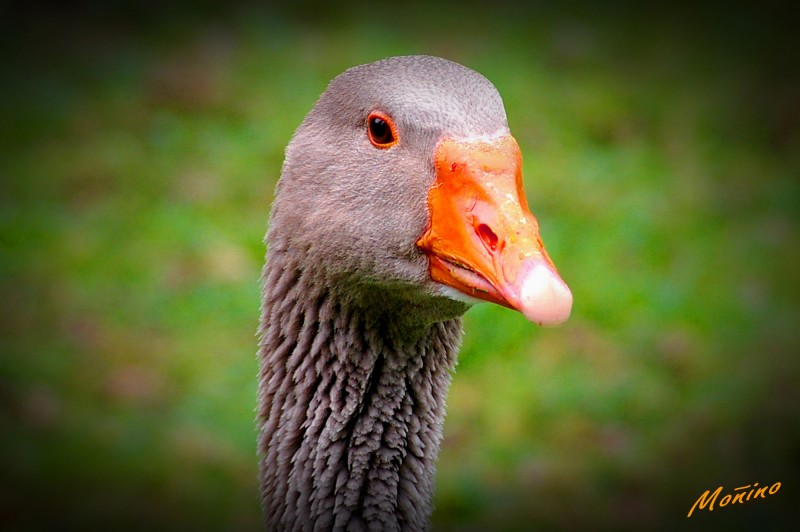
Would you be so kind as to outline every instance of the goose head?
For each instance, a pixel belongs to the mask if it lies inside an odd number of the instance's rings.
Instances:
[[[509,129],[505,110],[498,91],[485,77],[461,65],[431,56],[396,57],[349,69],[333,80],[298,129],[288,147],[270,223],[269,246],[302,255],[302,263],[327,283],[346,287],[351,294],[397,289],[423,304],[451,301],[448,312],[460,314],[475,302],[488,301],[518,310],[531,321],[543,325],[557,325],[569,317],[573,297],[544,249],[536,219],[529,209],[523,189],[521,151]]]

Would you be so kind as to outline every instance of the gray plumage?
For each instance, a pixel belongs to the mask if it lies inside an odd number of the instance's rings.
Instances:
[[[300,126],[289,144],[270,219],[267,259],[264,271],[260,352],[259,443],[262,502],[269,530],[423,530],[428,522],[447,393],[461,335],[460,317],[468,305],[442,296],[429,276],[426,258],[415,244],[428,225],[427,192],[434,180],[433,149],[440,138],[498,134],[509,129],[499,94],[487,79],[460,65],[431,56],[397,57],[350,69],[333,80]],[[395,120],[401,142],[390,150],[379,150],[367,138],[367,117],[371,111],[383,111]]]

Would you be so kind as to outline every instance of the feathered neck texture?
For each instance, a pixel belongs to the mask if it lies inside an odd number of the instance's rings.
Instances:
[[[431,510],[435,465],[441,440],[446,398],[461,336],[460,315],[465,308],[444,300],[438,304],[452,307],[447,319],[436,321],[443,309],[420,308],[413,298],[402,297],[403,290],[378,286],[357,286],[326,278],[312,268],[302,267],[284,250],[270,248],[264,272],[260,354],[259,421],[261,432],[259,444],[262,499],[268,530],[425,530]]]

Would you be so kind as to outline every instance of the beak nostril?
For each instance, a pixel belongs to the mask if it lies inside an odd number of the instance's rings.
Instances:
[[[481,224],[476,227],[476,232],[486,247],[493,252],[496,251],[498,242],[498,237],[487,224]]]

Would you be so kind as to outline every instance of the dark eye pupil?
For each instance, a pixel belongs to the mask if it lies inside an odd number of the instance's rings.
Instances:
[[[393,137],[391,129],[385,121],[379,118],[374,117],[371,118],[369,123],[370,133],[375,142],[386,144],[393,142]]]

